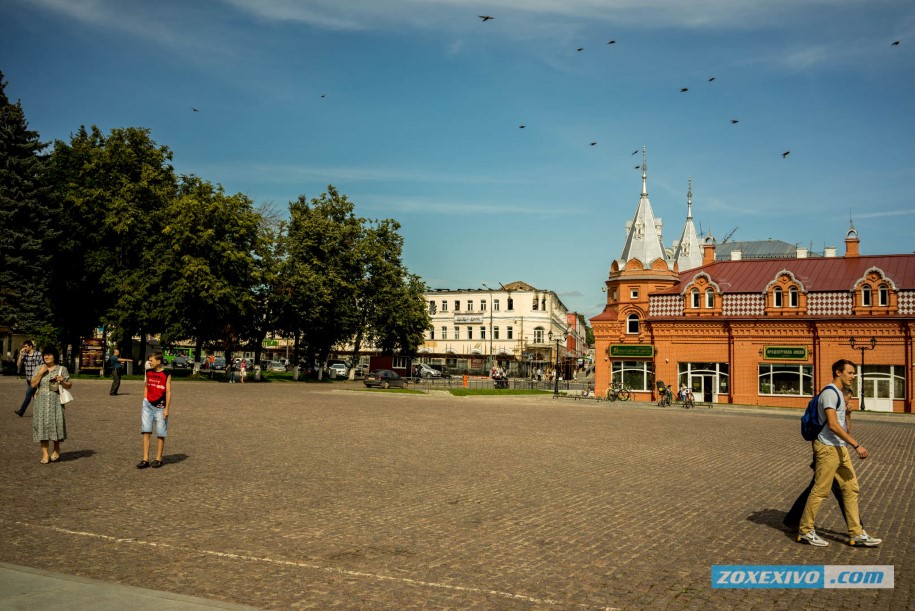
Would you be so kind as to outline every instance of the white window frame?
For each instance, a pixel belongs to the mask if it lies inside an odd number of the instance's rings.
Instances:
[[[545,343],[545,329],[539,326],[534,329],[534,333],[533,338],[534,338],[533,343],[537,344],[541,344]]]
[[[878,305],[881,307],[885,307],[889,305],[889,288],[887,284],[881,284],[878,288]]]
[[[448,312],[448,300],[442,300],[441,311],[444,312]]]
[[[698,288],[694,288],[690,291],[691,301],[691,308],[698,309],[700,305],[700,294]]]
[[[779,287],[775,287],[772,294],[773,298],[773,307],[778,308],[783,307],[783,290]]]
[[[705,307],[710,309],[714,308],[714,301],[715,303],[714,294],[714,290],[708,287],[705,291]]]
[[[493,338],[494,340],[498,340],[500,339],[499,334],[500,336],[500,329],[498,326],[494,326],[496,327],[493,327]]]
[[[871,286],[868,284],[863,284],[861,288],[862,306],[866,307],[870,307],[872,305]]]

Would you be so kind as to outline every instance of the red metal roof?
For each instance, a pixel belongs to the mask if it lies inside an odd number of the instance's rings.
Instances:
[[[672,288],[656,294],[679,294],[691,283],[697,274],[705,271],[724,293],[761,293],[772,280],[783,270],[789,270],[807,291],[851,291],[870,268],[879,268],[898,290],[915,289],[915,254],[909,255],[890,255],[847,257],[823,257],[800,259],[781,258],[777,259],[721,261],[685,271],[680,276],[680,282]]]

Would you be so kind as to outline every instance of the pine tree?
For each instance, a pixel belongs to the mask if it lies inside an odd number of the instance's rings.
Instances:
[[[41,152],[46,145],[39,140],[39,134],[29,129],[20,101],[11,104],[5,92],[6,83],[0,71],[0,224],[4,229],[0,233],[0,328],[43,336],[50,334],[52,316],[48,302],[49,276],[46,272],[52,253],[48,243],[52,237],[47,230],[45,167]]]

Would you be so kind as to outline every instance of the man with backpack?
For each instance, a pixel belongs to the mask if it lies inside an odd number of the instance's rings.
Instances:
[[[838,482],[844,501],[846,521],[849,533],[849,545],[872,547],[879,545],[883,540],[871,537],[861,527],[858,508],[858,483],[848,449],[849,445],[862,460],[868,458],[868,451],[849,434],[846,419],[847,407],[842,391],[853,386],[856,369],[855,364],[844,358],[832,364],[833,382],[825,387],[817,399],[817,416],[823,427],[813,444],[816,465],[814,483],[801,518],[797,541],[824,548],[830,544],[816,534],[814,527],[815,519],[820,506],[827,497],[834,480]]]

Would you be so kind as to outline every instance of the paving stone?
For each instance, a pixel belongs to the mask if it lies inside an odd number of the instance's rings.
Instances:
[[[455,398],[438,393],[415,395],[360,391],[360,384],[273,383],[236,385],[175,380],[164,468],[139,470],[141,383],[125,380],[122,396],[110,398],[106,381],[78,380],[73,389],[76,400],[67,410],[68,438],[60,464],[38,465],[39,447],[31,441],[31,421],[11,414],[21,401],[22,381],[0,377],[0,436],[0,561],[113,582],[265,608],[322,609],[505,609],[912,608],[915,558],[911,522],[915,484],[915,419],[909,415],[854,414],[854,430],[873,456],[855,463],[861,483],[862,512],[868,531],[886,541],[879,549],[858,549],[844,545],[844,523],[833,500],[824,503],[816,529],[833,544],[823,550],[797,544],[780,524],[786,510],[809,480],[810,447],[799,437],[799,411],[730,408],[694,410],[520,396]],[[894,590],[713,590],[710,583],[712,564],[893,564],[896,572]]]

